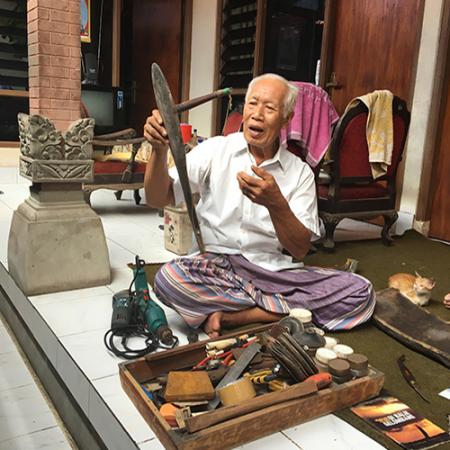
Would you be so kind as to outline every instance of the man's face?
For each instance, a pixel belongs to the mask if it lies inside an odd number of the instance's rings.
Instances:
[[[275,79],[263,79],[256,82],[249,93],[248,98],[244,106],[243,119],[243,128],[244,136],[249,146],[264,150],[266,149],[275,150],[280,131],[287,121],[287,119],[283,119],[283,103],[286,93],[287,88],[282,81]]]

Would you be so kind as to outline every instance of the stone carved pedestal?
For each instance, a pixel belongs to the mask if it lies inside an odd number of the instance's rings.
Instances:
[[[18,114],[21,147],[20,166],[21,175],[31,180],[30,197],[21,204],[14,213],[8,243],[8,267],[11,275],[25,294],[31,295],[76,289],[107,284],[111,281],[108,251],[101,219],[85,202],[81,184],[90,182],[93,176],[92,143],[94,123],[93,119],[82,119],[73,123],[65,133],[58,132],[49,120],[39,115]]]

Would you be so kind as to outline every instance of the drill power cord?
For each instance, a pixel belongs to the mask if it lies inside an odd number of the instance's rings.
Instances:
[[[129,360],[144,356],[158,349],[172,349],[178,344],[179,340],[176,336],[173,336],[173,343],[170,345],[165,345],[161,343],[156,335],[150,331],[148,331],[141,325],[137,325],[108,330],[104,336],[104,343],[107,349],[116,356]],[[138,349],[130,348],[127,343],[128,339],[134,337],[145,337],[145,347]],[[115,338],[121,338],[120,344],[121,348],[119,348],[115,341]]]
[[[136,275],[130,285],[129,291],[132,298],[131,305],[133,317],[132,318],[132,324],[122,327],[109,329],[104,336],[104,343],[107,349],[116,356],[129,360],[144,356],[158,349],[171,349],[178,345],[179,341],[178,337],[172,336],[173,340],[172,344],[168,345],[163,344],[154,333],[145,328],[144,314],[140,310],[136,296],[131,291],[131,287],[135,280]],[[131,337],[144,337],[145,347],[138,349],[130,348],[127,343]],[[115,338],[121,338],[120,347],[115,342]]]

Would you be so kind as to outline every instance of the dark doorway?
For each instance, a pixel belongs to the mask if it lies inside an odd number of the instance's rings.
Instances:
[[[129,93],[129,125],[141,133],[146,118],[156,106],[151,79],[151,65],[154,61],[159,64],[167,80],[175,102],[180,102],[182,79],[183,40],[183,14],[186,0],[135,0],[123,2],[122,21],[121,62],[121,78]]]

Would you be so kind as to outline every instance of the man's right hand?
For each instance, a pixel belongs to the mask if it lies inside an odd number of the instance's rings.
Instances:
[[[163,150],[168,149],[169,145],[168,135],[166,130],[161,116],[159,111],[156,109],[152,111],[152,115],[148,117],[144,126],[144,137],[151,143],[152,147],[156,150]]]

